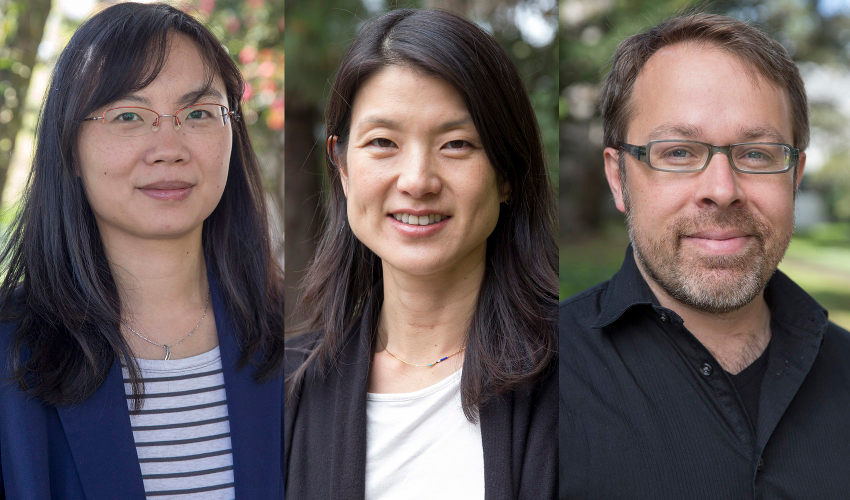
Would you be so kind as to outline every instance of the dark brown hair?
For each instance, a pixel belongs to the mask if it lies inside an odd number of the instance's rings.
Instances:
[[[534,112],[519,74],[506,53],[490,35],[461,17],[440,10],[398,10],[382,15],[365,26],[350,47],[337,72],[326,109],[326,134],[338,137],[338,148],[345,148],[348,141],[352,104],[358,89],[377,72],[391,65],[403,65],[449,82],[463,97],[490,161],[498,176],[510,184],[512,204],[501,204],[498,224],[487,240],[486,269],[468,334],[461,388],[463,408],[468,419],[475,420],[479,406],[493,395],[505,393],[520,385],[532,384],[548,370],[557,350],[557,246],[555,238],[556,201],[545,166],[542,143]],[[335,161],[329,154],[326,159],[331,190],[326,200],[328,216],[315,257],[302,284],[304,295],[299,305],[309,318],[298,329],[322,331],[322,338],[299,369],[287,375],[287,399],[295,397],[308,365],[316,361],[321,372],[326,373],[341,348],[341,341],[363,308],[367,297],[382,278],[381,260],[355,237],[347,223],[346,202]]]
[[[803,150],[809,145],[809,128],[807,99],[802,78],[798,69],[787,53],[783,46],[758,29],[731,17],[702,13],[693,13],[672,18],[642,33],[629,37],[620,44],[612,58],[611,69],[605,80],[600,100],[603,118],[604,136],[604,146],[618,148],[621,141],[625,141],[629,124],[633,116],[632,90],[639,73],[650,57],[663,47],[679,43],[689,42],[713,46],[743,60],[762,76],[786,92],[790,100],[793,135],[793,147]]]
[[[11,228],[0,259],[5,272],[0,291],[3,295],[2,319],[18,322],[10,350],[10,366],[20,387],[50,405],[70,405],[82,402],[96,391],[119,356],[127,360],[132,380],[140,380],[132,351],[120,332],[121,304],[93,214],[77,172],[75,153],[80,123],[94,111],[152,83],[165,65],[170,37],[178,33],[192,39],[205,64],[208,86],[218,74],[225,85],[229,109],[240,113],[243,81],[239,70],[214,35],[190,15],[163,4],[123,3],[108,7],[79,27],[58,59],[40,116],[37,131],[37,146],[21,209]],[[202,236],[205,259],[220,283],[222,298],[241,346],[239,367],[252,363],[257,366],[256,380],[267,380],[282,371],[283,325],[282,275],[271,250],[259,165],[244,121],[235,118],[232,122],[233,145],[227,179],[221,201],[203,224]],[[136,408],[140,405],[143,387],[137,383],[133,387]]]

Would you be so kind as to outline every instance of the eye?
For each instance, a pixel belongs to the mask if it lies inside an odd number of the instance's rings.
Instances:
[[[186,116],[186,120],[200,120],[204,119],[213,118],[214,116],[213,112],[208,109],[201,107],[189,109]]]
[[[687,158],[687,157],[692,154],[688,151],[684,149],[674,149],[669,151],[664,155],[666,156],[674,158]]]
[[[124,122],[141,121],[142,119],[137,113],[133,112],[126,111],[119,114],[112,120],[118,122]]]
[[[454,140],[446,143],[443,147],[446,149],[462,149],[467,147],[471,147],[470,143],[464,140]]]
[[[383,138],[376,138],[367,144],[373,146],[380,148],[387,148],[396,147],[395,143],[389,139]]]

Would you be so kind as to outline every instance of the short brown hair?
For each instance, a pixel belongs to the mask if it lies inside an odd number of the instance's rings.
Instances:
[[[802,78],[798,69],[783,46],[758,29],[742,21],[726,16],[702,13],[692,13],[667,20],[645,32],[629,37],[619,45],[612,59],[611,69],[604,82],[601,97],[605,146],[617,148],[620,141],[625,141],[628,125],[633,115],[633,106],[630,100],[632,90],[639,73],[652,55],[663,47],[684,42],[693,42],[712,45],[735,56],[752,65],[759,74],[786,91],[791,103],[793,142],[792,146],[804,151],[809,141],[809,129],[807,99]]]

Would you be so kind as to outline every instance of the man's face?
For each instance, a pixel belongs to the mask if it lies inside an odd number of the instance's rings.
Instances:
[[[711,313],[724,313],[739,309],[760,295],[786,250],[793,231],[795,184],[802,175],[806,156],[801,152],[799,167],[786,173],[758,175],[734,172],[726,155],[716,154],[703,172],[677,173],[656,171],[623,151],[625,175],[621,177],[618,170],[620,151],[609,147],[605,151],[606,173],[618,209],[625,213],[639,269],[669,296],[695,309]],[[650,140],[687,139],[721,146],[744,142],[775,142],[791,144],[793,135],[789,100],[785,92],[762,77],[745,62],[716,48],[685,43],[662,48],[650,58],[636,80],[631,99],[634,111],[625,142],[645,146]]]

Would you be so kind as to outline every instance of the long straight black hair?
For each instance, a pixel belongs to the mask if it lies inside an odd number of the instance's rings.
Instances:
[[[497,226],[487,241],[486,268],[467,338],[461,386],[463,410],[470,421],[476,420],[479,406],[494,395],[505,393],[521,385],[531,385],[549,370],[557,349],[557,246],[555,236],[556,202],[544,161],[543,147],[533,108],[514,64],[493,37],[465,19],[445,11],[401,9],[384,14],[365,26],[351,45],[337,72],[326,110],[326,134],[338,137],[339,156],[327,151],[326,161],[331,189],[326,201],[328,216],[315,257],[301,285],[304,293],[299,307],[303,307],[308,318],[298,329],[322,331],[322,338],[300,367],[286,377],[288,401],[296,396],[309,364],[316,362],[325,374],[340,350],[344,336],[363,309],[366,299],[382,278],[381,259],[358,240],[348,226],[346,202],[334,156],[343,159],[348,140],[353,101],[360,87],[379,71],[391,65],[402,65],[449,82],[459,93],[466,103],[489,160],[500,178],[510,183],[512,203],[501,205]]]
[[[83,24],[75,33],[57,61],[38,122],[37,146],[22,204],[0,257],[5,272],[0,291],[5,300],[0,311],[3,320],[18,322],[10,348],[11,369],[19,386],[49,405],[72,405],[89,398],[98,388],[119,356],[128,362],[131,379],[139,380],[139,371],[130,348],[120,332],[121,306],[117,287],[77,169],[75,153],[81,121],[96,110],[152,83],[166,63],[170,38],[177,33],[192,39],[204,60],[208,87],[218,75],[225,85],[229,108],[239,114],[244,79],[216,36],[189,15],[167,5],[123,3],[105,9]],[[226,186],[219,204],[203,224],[203,247],[208,265],[219,279],[225,304],[241,345],[239,368],[253,363],[257,381],[269,380],[282,369],[283,343],[282,274],[272,254],[259,166],[243,120],[232,120],[233,145]],[[136,408],[141,406],[143,387],[136,381],[133,390]]]

